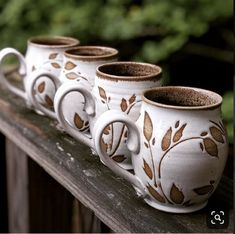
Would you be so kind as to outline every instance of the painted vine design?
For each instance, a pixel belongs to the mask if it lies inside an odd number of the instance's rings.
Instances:
[[[155,143],[155,137],[153,137],[153,124],[149,115],[145,110],[144,119],[144,124],[143,131],[146,142],[144,142],[145,147],[150,151],[151,164],[147,162],[143,158],[143,169],[146,175],[149,179],[153,181],[154,186],[152,186],[148,183],[146,187],[150,194],[158,201],[162,203],[178,204],[182,204],[185,206],[190,206],[194,204],[189,200],[185,202],[185,197],[183,193],[179,187],[173,182],[170,192],[170,199],[166,196],[162,188],[161,183],[161,168],[162,162],[168,152],[172,150],[176,146],[184,142],[197,139],[201,140],[199,144],[200,149],[204,152],[204,151],[211,157],[218,157],[218,149],[217,144],[221,143],[221,144],[225,143],[226,139],[226,131],[222,123],[222,122],[217,123],[210,120],[213,125],[209,127],[209,131],[205,131],[200,134],[200,136],[187,138],[182,139],[184,130],[187,125],[186,123],[182,124],[178,121],[176,122],[174,127],[170,127],[166,132],[162,139],[161,144],[161,148],[163,152],[157,168],[154,163],[153,155],[152,151],[152,147]],[[198,195],[202,195],[211,194],[214,189],[213,185],[216,181],[212,180],[206,185],[198,188],[194,188],[193,191]],[[155,167],[157,169],[158,175],[156,175]]]
[[[79,78],[83,79],[87,81],[87,78],[81,75],[81,72],[80,72],[76,70],[76,72],[72,71],[73,69],[77,67],[77,65],[70,61],[67,61],[65,64],[64,69],[68,71],[69,71],[69,72],[65,74],[66,78],[70,80],[74,80],[78,78]]]
[[[103,131],[104,136],[105,135],[109,135],[111,132],[111,140],[109,144],[104,142],[103,138],[101,139],[101,143],[103,150],[111,152],[109,155],[113,160],[119,163],[120,163],[127,159],[126,158],[125,155],[116,155],[116,153],[121,143],[121,141],[122,139],[127,137],[127,130],[125,133],[125,125],[122,126],[120,136],[116,145],[114,149],[113,148],[113,144],[114,128],[113,124],[109,124]],[[129,114],[131,110],[134,106],[136,103],[136,96],[134,93],[128,100],[124,98],[123,97],[120,104],[120,108],[124,113]],[[99,94],[101,98],[101,102],[106,105],[107,109],[110,110],[110,108],[109,104],[111,100],[111,96],[107,96],[106,92],[102,87],[98,87]]]

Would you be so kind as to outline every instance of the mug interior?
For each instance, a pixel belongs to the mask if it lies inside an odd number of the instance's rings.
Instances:
[[[111,55],[115,55],[119,52],[116,49],[108,47],[104,47],[88,46],[81,46],[73,49],[68,50],[64,53],[71,55],[86,56],[104,56]]]
[[[97,75],[102,78],[111,79],[118,79],[116,78],[127,80],[142,80],[151,78],[155,77],[160,78],[161,72],[161,68],[158,66],[152,64],[135,62],[113,62],[115,63],[110,63],[102,65],[97,68]]]
[[[60,47],[75,46],[79,44],[79,41],[77,39],[70,37],[61,37],[53,36],[51,37],[47,36],[49,37],[44,36],[46,37],[40,36],[42,37],[34,37],[29,39],[29,43],[32,44],[40,46],[55,47]]]
[[[145,91],[143,95],[143,99],[148,103],[159,106],[168,108],[183,109],[201,109],[211,107],[215,107],[221,104],[222,102],[222,97],[216,93],[210,91],[197,88],[183,87],[174,87],[171,86],[167,87],[161,87]]]

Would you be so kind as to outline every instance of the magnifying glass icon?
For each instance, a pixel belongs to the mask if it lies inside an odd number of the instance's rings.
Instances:
[[[219,214],[216,214],[214,217],[214,219],[221,222],[221,218]]]

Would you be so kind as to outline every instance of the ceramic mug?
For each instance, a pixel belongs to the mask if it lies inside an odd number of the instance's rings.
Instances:
[[[21,90],[9,83],[2,73],[3,73],[0,69],[1,77],[1,83],[8,89],[25,100],[29,107],[33,106],[30,100],[30,94],[26,91],[30,89],[27,87],[30,80],[32,78],[35,76],[40,76],[34,92],[41,103],[50,107],[53,105],[53,93],[55,93],[55,89],[53,82],[49,81],[45,87],[46,76],[50,73],[51,75],[58,76],[60,73],[62,66],[62,60],[63,52],[67,49],[71,48],[78,45],[79,41],[77,39],[69,37],[51,36],[36,36],[38,37],[33,37],[28,40],[27,50],[25,57],[19,52],[13,48],[6,48],[1,50],[0,55],[0,63],[2,63],[3,59],[9,55],[15,55],[19,59],[20,65],[19,73],[22,77],[24,85],[25,91]],[[50,95],[45,94],[50,92]]]
[[[55,110],[59,121],[64,128],[69,134],[91,147],[95,151],[92,138],[94,130],[94,124],[97,118],[104,112],[111,109],[119,110],[128,115],[135,121],[139,117],[141,94],[145,89],[161,85],[161,77],[162,71],[160,67],[152,64],[133,62],[115,62],[102,65],[97,68],[94,87],[91,92],[84,88],[76,82],[60,87],[57,92],[55,98]],[[110,157],[126,169],[132,169],[132,165],[130,161],[130,154],[126,148],[125,142],[126,138],[126,129],[124,125],[118,123],[116,124],[110,124],[104,131],[103,142]],[[79,92],[85,97],[85,105],[84,109],[87,113],[89,117],[90,130],[91,138],[84,134],[80,131],[76,131],[74,126],[78,125],[82,127],[86,127],[86,122],[76,114],[84,107],[75,106],[72,108],[66,108],[62,109],[62,102],[65,97],[72,92]],[[71,114],[71,110],[74,117],[74,121],[73,125],[69,124],[66,117]]]
[[[138,193],[144,196],[144,200],[151,206],[159,210],[176,213],[186,213],[195,211],[204,207],[207,203],[208,199],[216,188],[219,182],[226,163],[228,148],[226,132],[221,117],[221,109],[222,97],[214,92],[196,88],[182,87],[161,87],[143,92],[142,100],[141,115],[135,123],[132,119],[118,111],[108,111],[101,115],[95,125],[96,132],[94,137],[96,149],[100,157],[109,168],[132,183],[136,189]],[[116,121],[121,122],[126,124],[128,128],[128,138],[127,145],[132,154],[132,162],[134,169],[134,175],[123,169],[113,162],[107,154],[102,142],[102,135],[106,126]]]
[[[94,85],[94,81],[96,69],[99,65],[109,62],[116,61],[118,58],[118,50],[110,47],[98,46],[79,46],[65,51],[63,57],[63,62],[62,69],[58,77],[52,75],[48,76],[49,79],[45,80],[38,84],[38,87],[42,86],[45,87],[45,83],[49,81],[55,83],[55,87],[59,87],[63,83],[68,83],[74,80],[85,88],[90,91]],[[87,115],[83,109],[84,105],[84,100],[82,95],[76,92],[68,95],[65,99],[63,103],[63,108],[67,108],[67,113],[66,117],[68,122],[80,131],[86,132],[89,128],[88,119]],[[34,95],[29,96],[32,97],[31,101],[35,107],[45,114],[51,117],[56,119],[56,115],[54,111],[49,109],[40,103]],[[32,93],[35,85],[40,77],[39,76],[31,77],[30,90],[29,92]],[[74,114],[73,110],[76,106],[80,111]],[[78,120],[82,119],[84,124],[82,126]],[[49,92],[46,92],[48,96],[52,96]],[[55,94],[53,91],[52,95]]]

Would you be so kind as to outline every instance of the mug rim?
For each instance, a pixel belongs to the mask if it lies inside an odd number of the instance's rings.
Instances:
[[[181,86],[164,86],[162,87],[157,87],[145,90],[142,94],[142,99],[145,103],[150,104],[154,106],[161,107],[166,109],[185,110],[204,110],[215,109],[220,106],[221,106],[223,100],[222,96],[215,92],[205,89],[193,87]],[[204,96],[208,96],[212,97],[213,100],[215,100],[215,103],[211,104],[200,105],[196,106],[191,105],[187,106],[174,105],[168,104],[164,104],[160,102],[151,100],[147,97],[146,96],[147,94],[152,92],[163,91],[163,90],[166,91],[174,90],[177,91],[175,92],[184,90],[185,91],[195,91],[199,93],[206,95]]]
[[[61,36],[52,36],[44,35],[40,35],[38,36],[34,36],[29,38],[27,42],[28,42],[28,45],[32,45],[36,47],[45,48],[58,48],[65,49],[71,47],[76,46],[80,44],[80,41],[77,39],[73,37]],[[40,41],[44,41],[43,40],[47,41],[54,40],[60,40],[67,41],[67,43],[61,44],[46,44],[40,43]],[[38,40],[39,42],[37,42]]]
[[[127,61],[117,61],[119,62],[115,62],[107,63],[103,64],[97,67],[96,72],[96,76],[99,78],[114,81],[138,81],[156,80],[160,80],[160,79],[162,76],[162,68],[159,66],[154,64],[141,62]],[[156,71],[156,72],[148,74],[142,75],[125,76],[123,75],[114,75],[103,72],[100,70],[106,67],[112,66],[116,66],[114,65],[119,66],[117,65],[136,66],[147,66],[152,69]]]
[[[74,59],[78,60],[87,61],[93,61],[100,60],[113,59],[118,57],[119,52],[116,48],[103,46],[97,46],[93,45],[89,46],[88,45],[86,46],[78,46],[71,49],[66,50],[64,53],[65,57]],[[85,55],[73,54],[70,52],[76,51],[80,51],[78,50],[85,51],[91,51],[96,49],[97,50],[107,51],[107,53],[102,55]]]

